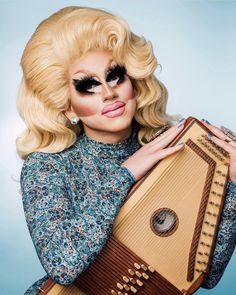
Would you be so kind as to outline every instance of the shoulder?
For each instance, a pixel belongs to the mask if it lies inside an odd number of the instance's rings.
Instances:
[[[31,184],[36,183],[44,182],[46,183],[54,179],[59,176],[63,176],[64,171],[65,171],[62,159],[59,153],[52,154],[50,153],[34,152],[29,155],[24,162],[22,168],[20,177],[21,187],[25,185],[31,186]]]
[[[32,171],[40,169],[42,166],[46,167],[53,166],[59,166],[62,162],[61,158],[59,154],[44,153],[40,152],[35,152],[28,155],[28,156],[24,162],[22,167],[22,171],[28,170],[32,170]]]
[[[54,174],[61,175],[66,174],[72,158],[76,157],[76,160],[79,161],[80,155],[78,144],[74,144],[62,152],[54,153],[34,152],[28,155],[23,164],[21,172],[21,182],[27,175],[27,178],[35,176],[36,177],[40,175],[46,177],[52,175],[56,175]]]

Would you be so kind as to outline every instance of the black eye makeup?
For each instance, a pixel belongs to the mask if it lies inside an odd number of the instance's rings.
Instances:
[[[88,76],[80,79],[73,79],[73,83],[75,87],[76,91],[77,91],[83,94],[91,94],[100,92],[102,83],[97,80],[92,76]],[[115,65],[111,67],[110,67],[107,72],[106,82],[112,87],[114,87],[120,84],[125,81],[125,77],[126,71],[125,67],[120,65]]]
[[[83,77],[85,78],[77,79],[73,79],[73,82],[75,86],[75,88],[78,92],[83,93],[89,93],[91,94],[95,92],[91,90],[100,85],[101,85],[101,83],[93,78],[94,77]]]
[[[117,81],[116,84],[118,84],[122,83],[125,79],[126,70],[124,66],[118,65],[116,65],[112,67],[108,70],[108,72],[106,80],[107,82],[116,81]]]

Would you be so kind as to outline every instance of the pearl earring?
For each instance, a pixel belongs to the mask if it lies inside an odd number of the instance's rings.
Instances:
[[[78,119],[77,117],[72,117],[71,120],[70,120],[72,125],[77,125],[79,120]]]

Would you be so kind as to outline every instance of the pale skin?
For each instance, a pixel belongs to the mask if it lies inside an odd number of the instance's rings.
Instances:
[[[109,143],[118,143],[124,140],[130,136],[132,130],[131,123],[135,113],[136,107],[136,103],[135,90],[128,75],[126,74],[123,82],[119,84],[115,81],[107,81],[107,73],[110,67],[116,64],[112,57],[112,53],[104,50],[97,49],[86,53],[72,64],[69,70],[71,104],[69,109],[65,113],[68,119],[75,117],[79,118],[82,122],[85,134],[92,139],[100,142]],[[123,163],[122,165],[130,170],[137,180],[141,178],[160,160],[170,155],[183,149],[184,145],[177,145],[172,147],[168,147],[169,143],[184,129],[184,121],[174,125],[161,135],[143,146]],[[236,181],[236,142],[225,143],[226,136],[220,129],[214,126],[206,124],[208,128],[215,136],[211,137],[213,141],[230,153],[230,180]],[[95,86],[89,90],[93,93],[81,93],[76,90],[72,79],[81,79],[88,76],[92,76],[95,80],[100,82],[100,86]],[[104,107],[117,101],[121,101],[125,103],[125,112],[120,116],[110,118],[101,114]]]

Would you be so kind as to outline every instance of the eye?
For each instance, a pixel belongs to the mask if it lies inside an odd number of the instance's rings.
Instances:
[[[86,78],[78,79],[73,79],[73,81],[76,91],[77,91],[83,94],[90,94],[97,93],[101,91],[101,83],[93,78],[91,77],[84,77]]]
[[[109,69],[109,71],[106,80],[109,84],[111,87],[115,87],[115,86],[120,84],[124,82],[125,80],[125,78],[126,70],[124,66],[117,65]]]

